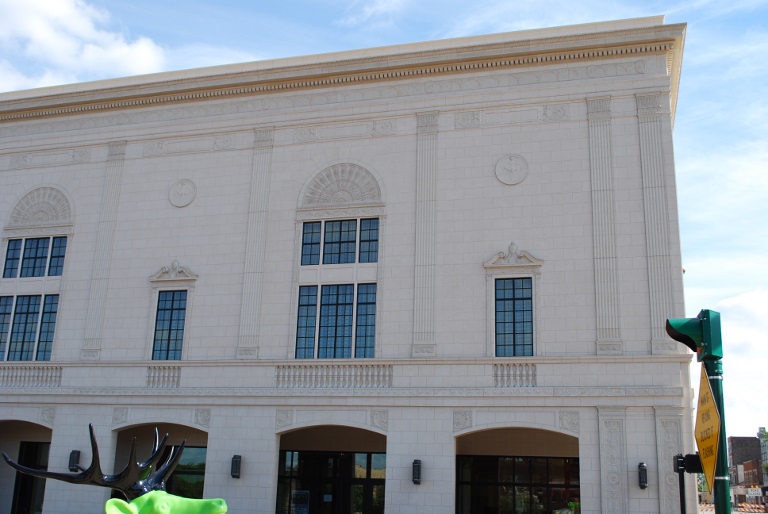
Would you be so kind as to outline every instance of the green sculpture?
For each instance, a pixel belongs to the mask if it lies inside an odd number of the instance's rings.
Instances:
[[[168,494],[165,490],[165,482],[177,465],[185,446],[185,440],[178,449],[171,448],[165,462],[157,468],[165,450],[168,433],[161,442],[156,428],[151,457],[143,462],[137,462],[135,454],[135,437],[132,443],[128,464],[123,470],[114,475],[106,475],[101,472],[98,449],[92,425],[88,425],[93,456],[91,466],[79,473],[57,473],[32,469],[16,463],[3,451],[3,456],[8,464],[20,472],[43,478],[50,478],[67,482],[101,486],[120,491],[128,501],[113,498],[107,501],[105,508],[106,514],[224,514],[228,511],[226,503],[223,499],[192,499]]]

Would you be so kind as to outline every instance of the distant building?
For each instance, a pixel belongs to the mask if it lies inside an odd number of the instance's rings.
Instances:
[[[760,444],[761,462],[764,465],[768,464],[768,433],[764,427],[760,427],[757,436],[759,440]],[[762,469],[762,476],[763,484],[768,484],[768,470],[767,472],[764,466]]]
[[[654,17],[267,61],[1,94],[0,99],[0,265],[0,448],[29,465],[64,472],[78,450],[82,467],[92,462],[87,425],[93,423],[104,472],[115,473],[125,466],[133,438],[146,459],[155,425],[188,448],[167,486],[172,492],[226,498],[232,514],[363,513],[476,514],[549,512],[579,506],[583,514],[674,514],[681,508],[673,455],[693,452],[689,351],[665,335],[665,319],[684,315],[673,135],[686,26]],[[109,490],[20,477],[4,463],[0,468],[0,513],[101,513]],[[688,512],[695,510],[694,477],[689,476]],[[647,483],[640,481],[640,463],[647,466]]]

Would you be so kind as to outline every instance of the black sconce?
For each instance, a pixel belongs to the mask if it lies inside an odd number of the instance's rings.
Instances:
[[[241,474],[241,455],[233,455],[231,462],[231,477],[239,479]]]
[[[72,450],[69,457],[68,469],[72,472],[82,471],[84,469],[79,466],[80,452],[79,450]]]
[[[638,463],[639,487],[642,489],[646,489],[648,486],[648,478],[647,465],[643,462]]]
[[[421,460],[413,460],[412,469],[412,480],[414,484],[421,484]]]

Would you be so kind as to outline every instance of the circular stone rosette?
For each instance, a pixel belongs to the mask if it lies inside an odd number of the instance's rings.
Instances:
[[[172,205],[179,208],[185,207],[191,203],[195,199],[197,190],[196,185],[190,179],[181,179],[171,186],[169,194],[169,199]]]
[[[530,170],[527,162],[521,155],[509,155],[498,160],[495,166],[495,170],[496,176],[500,182],[509,185],[514,185],[519,183],[526,179]]]

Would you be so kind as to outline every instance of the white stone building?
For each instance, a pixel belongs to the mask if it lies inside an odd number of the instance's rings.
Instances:
[[[671,456],[693,451],[688,352],[665,335],[665,318],[684,315],[672,134],[686,27],[654,17],[275,60],[0,94],[0,221],[3,274],[0,283],[0,448],[16,460],[66,473],[72,450],[79,450],[84,468],[92,460],[87,425],[93,424],[104,471],[114,473],[126,463],[131,438],[138,437],[139,458],[147,458],[154,426],[188,447],[169,490],[227,499],[230,513],[539,513],[579,505],[582,513],[679,513],[679,495]],[[108,489],[20,478],[4,463],[0,468],[0,512],[101,513]],[[638,464],[647,464],[647,487],[641,487]],[[241,456],[239,479],[230,473],[235,455]],[[420,461],[420,480],[414,480],[414,461]]]

